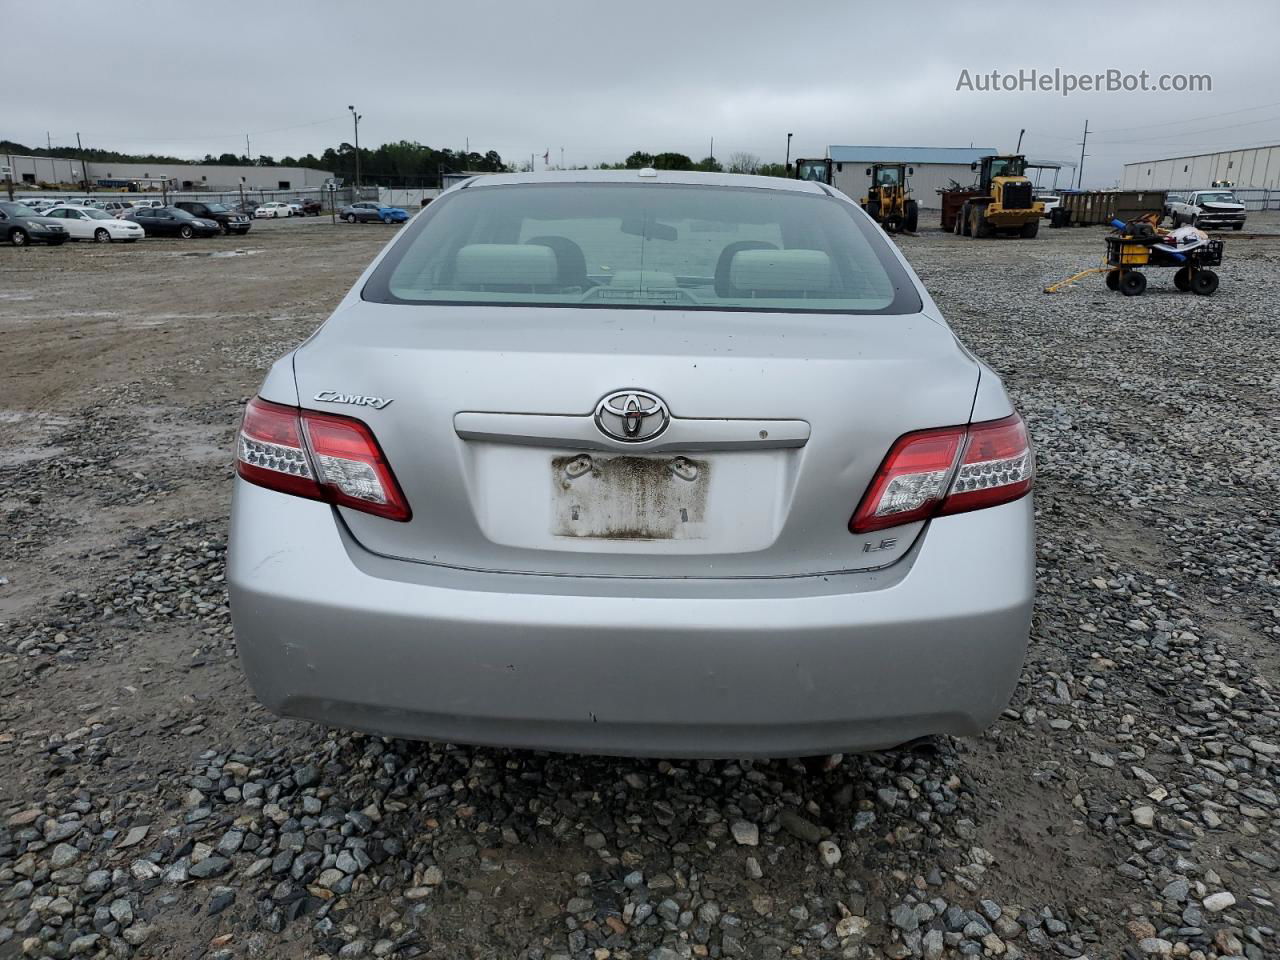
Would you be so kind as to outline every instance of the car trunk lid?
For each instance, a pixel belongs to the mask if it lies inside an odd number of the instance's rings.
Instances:
[[[344,308],[295,354],[295,375],[303,406],[361,417],[375,433],[414,512],[411,522],[399,523],[342,508],[343,521],[363,547],[386,556],[476,569],[587,576],[680,577],[791,576],[883,566],[905,553],[922,524],[861,538],[848,533],[847,522],[893,440],[908,431],[967,422],[979,369],[944,325],[921,314],[875,316],[555,308],[412,306],[356,302]],[[598,410],[608,396],[624,414],[632,396],[642,408],[660,400],[671,418],[658,436],[625,438],[621,416]]]

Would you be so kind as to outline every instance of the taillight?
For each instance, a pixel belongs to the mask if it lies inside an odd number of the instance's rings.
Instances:
[[[400,521],[411,519],[410,509],[377,442],[367,426],[359,420],[271,403],[255,397],[248,403],[239,434],[237,448],[237,471],[242,478],[258,485],[294,495],[320,500]]]
[[[1010,502],[1024,496],[1033,487],[1034,461],[1025,425],[1017,413],[1001,420],[908,433],[897,440],[883,461],[848,526],[851,532],[859,534],[942,515],[959,513]]]
[[[322,500],[324,496],[316,479],[303,444],[299,412],[297,408],[273,404],[254,397],[247,405],[237,441],[237,469],[240,476],[253,483],[295,495]]]
[[[951,486],[949,494],[939,509],[940,514],[953,514],[1003,504],[1022,497],[1031,490],[1034,479],[1034,457],[1025,425],[1019,415],[1015,414],[1005,419],[970,425],[968,432],[968,441],[965,454]]]

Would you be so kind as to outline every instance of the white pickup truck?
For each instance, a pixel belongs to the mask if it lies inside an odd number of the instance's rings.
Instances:
[[[1193,225],[1205,230],[1230,228],[1237,231],[1243,228],[1246,218],[1246,208],[1230,190],[1212,189],[1183,193],[1168,193],[1165,210],[1175,228],[1184,225]]]

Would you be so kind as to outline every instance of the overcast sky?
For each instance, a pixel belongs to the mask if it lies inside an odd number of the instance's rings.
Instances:
[[[351,138],[350,103],[362,113],[361,146],[408,138],[437,147],[492,149],[517,162],[550,150],[552,164],[580,165],[620,159],[636,148],[706,156],[713,136],[718,159],[741,150],[781,162],[792,131],[792,156],[822,156],[829,144],[988,146],[1012,152],[1024,127],[1023,151],[1037,159],[1078,159],[1084,120],[1091,128],[1084,184],[1109,187],[1126,161],[1280,142],[1279,3],[1167,3],[1135,13],[1114,3],[1020,4],[785,2],[550,0],[534,2],[334,2],[145,0],[73,5],[3,0],[6,42],[0,136],[30,145],[74,145],[77,130],[87,146],[190,157],[243,151],[246,132],[254,155],[302,155]],[[1113,68],[1130,73],[1209,73],[1212,93],[957,92],[962,69],[976,75],[1032,69],[1090,74]]]

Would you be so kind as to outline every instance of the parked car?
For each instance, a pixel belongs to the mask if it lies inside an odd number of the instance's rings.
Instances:
[[[221,203],[214,202],[208,203],[196,201],[178,201],[173,205],[197,217],[217,222],[224,234],[232,234],[243,235],[248,233],[251,227],[251,218]]]
[[[166,205],[164,199],[154,198],[142,198],[130,201],[134,207],[153,207],[158,208]]]
[[[60,220],[71,240],[91,240],[101,243],[115,241],[134,242],[145,237],[144,229],[137,223],[130,220],[118,219],[106,210],[85,207],[59,206],[47,211],[46,216]]]
[[[15,246],[24,246],[31,243],[44,243],[50,245],[60,245],[68,240],[68,234],[64,227],[58,220],[42,216],[24,204],[16,202],[0,201],[0,237]]]
[[[288,202],[292,206],[299,215],[317,215],[323,210],[323,206],[318,200],[311,198],[296,198]]]
[[[186,239],[219,235],[222,227],[214,220],[199,218],[184,210],[173,206],[165,207],[140,206],[127,211],[123,218],[138,223],[148,236],[175,236]]]
[[[102,209],[109,213],[114,217],[118,217],[134,205],[129,201],[112,200],[110,201],[105,201],[100,205]]]
[[[16,202],[20,203],[37,213],[43,214],[43,212],[57,205],[57,201],[46,199],[19,198]]]
[[[1175,228],[1184,225],[1194,225],[1202,230],[1230,228],[1234,230],[1242,230],[1247,217],[1245,205],[1239,201],[1231,190],[1215,189],[1189,192],[1185,194],[1172,193],[1167,196],[1165,210]]]
[[[1035,195],[1036,202],[1044,203],[1044,218],[1050,218],[1051,211],[1061,205],[1061,196],[1053,192],[1040,192]]]
[[[446,192],[388,245],[317,333],[274,365],[241,423],[227,571],[238,651],[254,692],[275,713],[394,736],[573,751],[670,756],[810,755],[889,747],[927,734],[977,735],[1007,707],[1027,645],[1035,582],[1033,457],[1027,431],[995,373],[958,342],[923,285],[875,222],[846,196],[809,181],[666,171],[590,171],[548,184],[539,175],[490,175]]]
[[[293,211],[287,203],[281,202],[268,202],[262,204],[255,209],[254,214],[255,218],[270,218],[287,217],[293,215]]]
[[[389,223],[393,222],[398,223],[406,222],[409,218],[408,212],[401,208],[382,205],[375,202],[360,201],[351,204],[341,209],[339,216],[349,223],[378,221]]]

